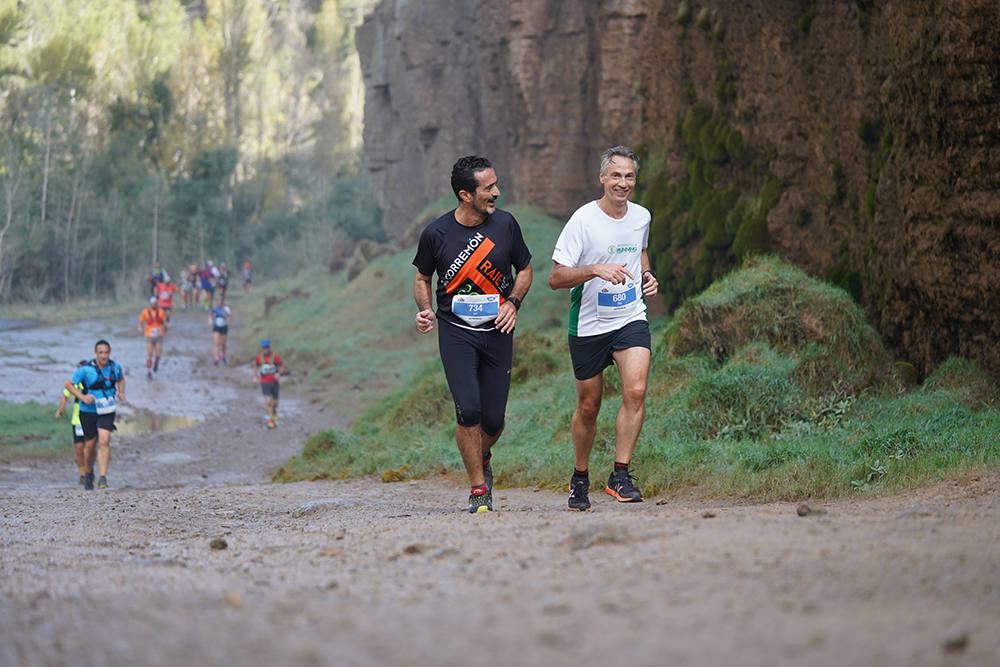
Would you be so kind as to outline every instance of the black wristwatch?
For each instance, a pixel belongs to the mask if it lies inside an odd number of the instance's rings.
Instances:
[[[519,310],[521,303],[521,299],[515,296],[507,296],[507,301],[511,302],[515,307],[516,310]]]

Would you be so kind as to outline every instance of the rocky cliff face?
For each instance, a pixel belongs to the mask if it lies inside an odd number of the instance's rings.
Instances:
[[[569,3],[556,0],[512,0],[508,3],[383,0],[356,34],[366,86],[365,146],[373,181],[388,226],[401,238],[423,206],[448,192],[449,167],[460,154],[484,153],[496,164],[507,198],[532,203],[561,218],[601,191],[596,177],[600,150],[617,143],[646,146],[651,159],[639,179],[658,179],[672,192],[690,171],[692,146],[681,138],[680,126],[693,106],[708,109],[740,136],[748,157],[713,166],[712,179],[733,183],[775,180],[775,202],[765,213],[770,247],[815,275],[836,278],[851,287],[898,356],[925,373],[950,354],[969,356],[1000,375],[1000,139],[1000,7],[994,0],[835,1],[831,0],[614,0]],[[691,240],[666,244],[680,263],[707,253],[697,230]],[[736,259],[724,245],[714,270]],[[685,212],[659,228],[677,230]]]

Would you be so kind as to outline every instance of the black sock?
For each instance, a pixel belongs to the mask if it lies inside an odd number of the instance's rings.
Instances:
[[[490,463],[492,455],[490,450],[487,453],[483,455],[482,462],[483,466],[485,466]]]
[[[622,471],[627,472],[629,468],[629,463],[621,463],[616,461],[614,464],[614,471],[617,472]]]
[[[480,485],[471,487],[471,495],[476,496],[482,495],[487,492],[487,488],[485,484]]]
[[[574,468],[573,476],[580,478],[589,478],[589,470],[585,470],[581,471]]]

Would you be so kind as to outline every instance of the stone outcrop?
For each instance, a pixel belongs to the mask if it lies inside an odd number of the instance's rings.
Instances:
[[[382,0],[356,34],[366,87],[365,147],[373,185],[389,231],[401,237],[424,207],[448,192],[449,167],[460,154],[484,153],[496,164],[506,198],[531,203],[560,218],[600,192],[596,176],[600,150],[617,143],[660,147],[663,179],[673,183],[685,175],[685,148],[676,130],[692,103],[711,107],[739,132],[756,162],[781,184],[781,198],[766,216],[772,248],[817,277],[849,274],[857,278],[859,299],[896,355],[926,373],[952,353],[976,359],[997,376],[1000,370],[1000,130],[1000,5],[993,0],[836,1],[832,0],[606,0],[602,2]]]

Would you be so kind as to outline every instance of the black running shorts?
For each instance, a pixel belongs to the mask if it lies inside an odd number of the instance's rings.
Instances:
[[[263,396],[270,397],[277,401],[279,397],[279,384],[278,380],[273,382],[262,382],[260,383]]]
[[[81,409],[80,416],[81,426],[83,427],[84,437],[87,440],[91,440],[97,437],[97,429],[112,431],[116,430],[115,423],[116,413],[112,412],[107,414],[100,415],[95,412],[85,412]]]
[[[607,367],[614,363],[613,352],[634,347],[651,348],[651,338],[647,320],[638,320],[630,323],[618,330],[602,334],[581,337],[569,335],[569,347],[576,380],[586,380],[597,376]]]
[[[448,385],[454,400],[457,423],[465,427],[479,425],[486,434],[492,436],[503,430],[505,413],[509,390],[513,353],[513,335],[503,333],[497,330],[481,331],[468,330],[438,318],[439,350]]]

